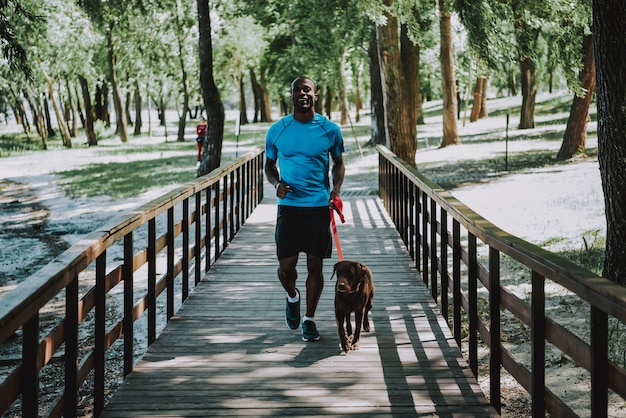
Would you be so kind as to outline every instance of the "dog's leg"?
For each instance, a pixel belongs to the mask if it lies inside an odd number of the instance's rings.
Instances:
[[[339,338],[340,342],[341,348],[344,352],[350,351],[350,342],[346,334],[344,327],[345,316],[346,317],[345,313],[340,310],[335,309],[335,312],[337,328]]]
[[[351,350],[358,350],[361,330],[362,325],[364,317],[364,308],[363,310],[359,310],[355,312],[355,328],[352,340]]]
[[[350,338],[353,334],[352,329],[351,316],[351,312],[347,312],[345,315],[346,327],[346,333]]]
[[[369,316],[368,315],[372,307],[372,303],[370,302],[368,302],[367,307],[366,305],[363,321],[363,330],[366,332],[370,332]]]

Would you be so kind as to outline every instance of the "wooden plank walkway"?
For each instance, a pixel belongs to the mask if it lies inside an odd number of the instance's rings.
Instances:
[[[275,204],[273,197],[266,197],[229,246],[111,399],[101,417],[307,416],[396,417],[404,416],[483,417],[499,416],[484,396],[423,283],[379,199],[373,196],[343,198],[346,223],[337,225],[344,257],[366,263],[373,272],[376,289],[370,332],[363,334],[360,349],[346,354],[340,350],[334,316],[334,280],[330,280],[337,253],[324,263],[325,287],[316,315],[316,322],[322,338],[318,342],[304,343],[299,330],[289,330],[284,323],[285,294],[277,278],[274,239]],[[305,289],[305,257],[300,256],[298,288]],[[265,196],[273,196],[270,189]]]

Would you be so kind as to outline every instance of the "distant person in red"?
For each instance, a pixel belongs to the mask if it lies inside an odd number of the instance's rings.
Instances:
[[[199,123],[196,128],[196,132],[197,136],[196,140],[197,144],[197,161],[199,165],[200,164],[203,145],[204,140],[206,135],[207,123],[204,117],[201,117]]]

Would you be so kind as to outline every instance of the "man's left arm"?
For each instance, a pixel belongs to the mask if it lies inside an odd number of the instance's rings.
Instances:
[[[343,160],[343,156],[341,154],[337,157],[333,157],[333,166],[331,171],[332,175],[332,188],[330,194],[331,200],[334,195],[340,195],[340,191],[344,180],[345,172],[345,165]]]

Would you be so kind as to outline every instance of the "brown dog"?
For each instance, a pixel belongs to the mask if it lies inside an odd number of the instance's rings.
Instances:
[[[336,273],[337,278],[335,289],[335,314],[342,351],[358,350],[361,328],[366,332],[370,332],[370,326],[368,316],[373,304],[374,290],[373,276],[369,268],[361,263],[347,260],[338,262],[334,265],[333,277]],[[355,312],[355,325],[354,334],[352,334],[351,312]]]

